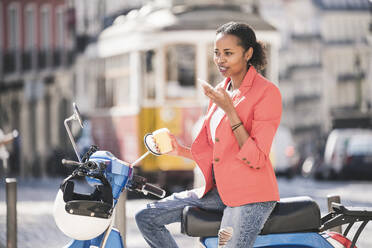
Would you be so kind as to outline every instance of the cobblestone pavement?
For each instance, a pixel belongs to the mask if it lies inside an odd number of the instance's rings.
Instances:
[[[18,215],[18,248],[57,248],[62,247],[69,242],[69,238],[63,235],[56,226],[52,214],[53,202],[59,185],[62,179],[48,179],[38,180],[34,179],[29,181],[21,180],[18,181],[18,203],[17,207]],[[342,202],[346,205],[350,205],[372,207],[372,198],[367,196],[372,190],[372,182],[319,182],[295,178],[292,180],[279,179],[279,186],[282,197],[301,195],[309,195],[315,199],[319,204],[323,215],[326,211],[326,196],[329,194],[336,194],[341,195]],[[128,200],[126,205],[127,223],[127,233],[126,238],[127,248],[144,248],[148,247],[142,237],[138,230],[134,220],[134,213],[144,206],[150,200]],[[6,215],[5,192],[4,182],[0,182],[0,248],[1,244],[5,244],[6,236]],[[180,234],[180,225],[178,223],[167,226],[174,236],[180,247],[198,247],[196,239]],[[368,224],[361,236],[358,242],[358,248],[364,248],[372,247],[372,224]]]

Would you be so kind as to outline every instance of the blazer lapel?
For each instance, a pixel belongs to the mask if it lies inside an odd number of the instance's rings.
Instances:
[[[250,67],[246,75],[245,76],[241,85],[239,88],[240,94],[238,95],[243,96],[245,96],[247,92],[248,91],[250,90],[253,84],[253,83],[255,76],[256,78],[257,72],[253,66],[250,66]]]
[[[232,97],[233,103],[235,108],[246,98],[245,95],[251,88],[253,83],[253,81],[257,73],[257,72],[252,65],[250,67],[244,78],[242,83],[238,90],[238,91],[235,96]],[[213,114],[216,110],[218,106],[214,103],[213,103],[207,114],[205,121],[208,131],[208,136],[211,137],[210,132],[210,121]],[[231,79],[230,78],[226,78],[224,83],[224,87],[225,91],[228,84]],[[226,118],[226,113],[224,113],[223,117],[222,117],[217,126],[216,130],[217,130],[223,119]]]

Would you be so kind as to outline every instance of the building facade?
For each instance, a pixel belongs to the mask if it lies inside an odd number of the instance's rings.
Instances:
[[[65,0],[29,0],[25,1],[5,0],[0,2],[0,128],[6,131],[17,129],[21,134],[11,149],[10,172],[16,174],[42,176],[48,169],[47,161],[54,151],[67,144],[63,128],[63,120],[68,114],[72,93],[71,84],[73,77],[71,66],[73,62],[74,50],[74,38],[75,20],[73,8],[69,7]]]
[[[51,165],[56,156],[71,148],[62,121],[71,114],[71,102],[76,101],[83,112],[93,111],[98,107],[104,107],[116,99],[108,97],[104,99],[98,98],[103,87],[110,87],[100,75],[106,66],[91,59],[97,57],[97,50],[93,49],[89,50],[88,43],[94,43],[102,30],[113,23],[117,16],[128,13],[127,18],[134,15],[146,14],[146,7],[139,12],[140,7],[150,2],[155,6],[160,5],[172,8],[184,5],[239,5],[248,13],[254,13],[259,10],[262,17],[280,31],[281,43],[278,66],[279,76],[279,86],[282,92],[284,109],[282,123],[292,129],[298,143],[304,153],[312,153],[318,140],[330,131],[340,117],[351,118],[349,114],[369,116],[372,97],[371,65],[371,43],[367,43],[371,18],[369,10],[371,2],[367,0],[238,0],[231,1],[221,0],[153,0],[122,1],[108,0],[1,0],[0,5],[0,128],[7,132],[17,128],[21,135],[11,148],[10,168],[12,172],[25,176],[33,175],[40,176],[55,172],[58,161]],[[97,95],[97,98],[87,97],[87,94]]]
[[[291,128],[294,133],[302,153],[310,155],[316,152],[320,140],[324,139],[331,129],[344,126],[346,121],[338,122],[340,117],[346,120],[352,120],[353,116],[368,115],[372,99],[372,82],[366,78],[371,56],[371,49],[367,42],[368,28],[370,21],[369,5],[372,4],[367,0],[344,0],[340,1],[326,0],[291,0],[275,1],[267,0],[260,2],[261,14],[273,25],[281,31],[282,40],[280,54],[280,78],[279,85],[283,95],[284,113],[281,123]],[[348,121],[352,127],[363,123],[363,121]]]
[[[83,106],[89,106],[89,101],[85,101],[84,92],[92,86],[79,68],[84,64],[85,60],[82,54],[89,43],[95,42],[96,38],[108,22],[123,11],[127,12],[132,8],[138,8],[146,1],[81,0],[1,0],[0,5],[0,128],[7,132],[17,128],[20,134],[14,145],[6,147],[10,150],[10,174],[19,175],[25,177],[54,175],[65,171],[60,165],[60,159],[65,156],[75,159],[63,122],[65,118],[72,114],[72,101],[81,102]],[[76,94],[80,90],[81,94]]]

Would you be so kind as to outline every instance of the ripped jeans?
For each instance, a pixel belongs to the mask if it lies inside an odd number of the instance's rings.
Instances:
[[[218,210],[223,211],[223,217],[221,225],[221,229],[229,227],[233,229],[233,234],[231,238],[224,247],[227,248],[248,248],[253,247],[256,238],[273,209],[276,203],[275,201],[267,202],[254,203],[236,207],[229,207],[223,204],[216,188],[214,188],[203,197],[199,199],[194,189],[193,190],[176,193],[162,200],[147,204],[146,208],[138,212],[135,217],[138,226],[144,238],[152,248],[171,248],[178,247],[170,232],[166,229],[165,225],[181,221],[182,212],[185,206],[194,206],[209,210]]]

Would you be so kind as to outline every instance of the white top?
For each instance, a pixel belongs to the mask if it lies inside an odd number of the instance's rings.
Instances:
[[[218,126],[225,114],[225,112],[219,107],[217,107],[217,108],[213,114],[210,121],[210,130],[213,143],[215,143],[215,133]],[[229,94],[231,98],[236,94],[237,90],[238,89],[232,90],[232,86],[231,81],[230,81],[226,89],[227,93]]]

